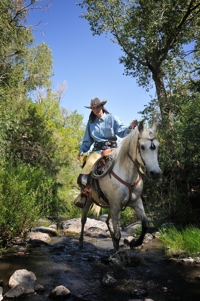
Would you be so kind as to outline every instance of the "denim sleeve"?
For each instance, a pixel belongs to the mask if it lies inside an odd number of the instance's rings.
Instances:
[[[123,138],[127,135],[129,131],[129,127],[125,126],[120,119],[116,116],[114,116],[114,128],[115,134],[121,138]]]
[[[90,132],[89,123],[88,121],[86,128],[82,144],[80,148],[80,152],[83,152],[84,153],[88,151],[93,143],[93,139],[91,137]]]

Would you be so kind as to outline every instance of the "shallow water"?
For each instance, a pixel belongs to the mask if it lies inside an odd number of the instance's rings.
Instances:
[[[10,276],[18,269],[26,269],[33,272],[36,275],[38,283],[44,286],[45,292],[40,295],[32,296],[25,299],[31,301],[45,301],[49,300],[49,293],[56,285],[65,285],[72,293],[70,300],[115,301],[127,301],[131,299],[141,299],[145,296],[138,295],[142,289],[146,291],[145,298],[150,298],[155,301],[170,301],[174,300],[185,301],[200,301],[200,281],[198,280],[200,275],[200,265],[182,264],[170,261],[164,256],[161,243],[155,239],[144,245],[143,249],[130,250],[130,254],[136,256],[141,259],[144,264],[120,267],[111,265],[108,261],[110,255],[113,247],[110,239],[85,237],[84,249],[81,252],[78,247],[78,237],[55,237],[50,246],[43,246],[30,249],[26,255],[15,254],[11,254],[0,259],[0,280],[3,280],[3,293],[9,290],[8,283]],[[101,280],[104,275],[108,273],[117,280],[117,285],[113,287],[107,287],[102,284]],[[22,297],[17,300],[24,300]]]

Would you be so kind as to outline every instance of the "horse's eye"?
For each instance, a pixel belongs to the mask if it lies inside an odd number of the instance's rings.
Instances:
[[[141,145],[141,149],[144,150],[145,149],[144,145]]]

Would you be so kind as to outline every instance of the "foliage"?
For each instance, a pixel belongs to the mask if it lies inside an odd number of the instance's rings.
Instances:
[[[84,126],[82,122],[83,117],[76,112],[70,112],[60,106],[64,85],[54,93],[51,91],[52,59],[51,51],[45,43],[33,46],[34,39],[32,33],[33,27],[26,27],[29,11],[35,9],[41,9],[37,0],[26,1],[2,0],[0,10],[0,32],[1,36],[0,47],[0,116],[1,120],[0,129],[0,176],[1,180],[0,191],[0,236],[3,243],[14,236],[21,235],[41,216],[64,214],[67,210],[68,205],[66,199],[67,194],[73,185],[77,187],[76,178],[80,169],[76,159],[80,142],[83,134]]]
[[[160,238],[159,238],[162,242],[163,243],[167,253],[174,256],[184,257],[193,256],[191,257],[197,256],[199,255],[200,249],[200,229],[193,226],[189,226],[184,229],[177,229],[176,227],[172,226],[173,227],[169,227],[161,228],[160,231]]]
[[[52,183],[45,178],[49,177],[41,170],[29,167],[21,163],[17,167],[9,162],[5,166],[1,166],[0,173],[0,206],[1,210],[0,223],[0,235],[3,241],[8,240],[14,236],[24,233],[30,226],[34,220],[44,213],[48,208],[48,197],[50,197],[50,191],[52,188]]]
[[[200,5],[198,0],[173,0],[157,1],[153,0],[145,1],[132,0],[128,1],[114,0],[104,1],[84,0],[78,5],[82,8],[86,8],[86,12],[82,13],[82,17],[88,21],[94,35],[108,34],[112,36],[112,41],[120,45],[124,55],[119,59],[125,68],[125,74],[137,78],[138,84],[147,89],[154,82],[159,103],[161,118],[167,118],[171,108],[168,104],[169,99],[166,92],[168,83],[168,74],[175,74],[175,69],[183,69],[186,62],[185,58],[187,54],[183,46],[189,44],[192,49],[189,53],[196,52],[196,56],[193,60],[198,56],[199,50],[196,46],[199,36],[199,17]],[[191,57],[187,62],[187,68],[189,68],[189,64]],[[165,120],[162,119],[163,125]]]
[[[200,152],[199,145],[199,98],[198,94],[199,84],[199,64],[200,2],[196,0],[133,1],[110,0],[106,1],[84,0],[77,5],[84,9],[81,17],[87,20],[94,35],[106,34],[121,47],[122,55],[119,60],[124,66],[125,74],[136,78],[139,85],[148,90],[154,84],[156,92],[156,98],[151,100],[142,113],[142,118],[147,119],[150,125],[155,120],[160,122],[158,137],[160,141],[160,153],[159,160],[163,174],[162,178],[155,183],[146,178],[144,192],[147,208],[152,218],[172,219],[184,224],[188,224],[191,220],[196,223],[200,222],[198,214],[200,206],[199,171],[199,156]]]
[[[135,212],[132,208],[127,207],[126,209],[120,212],[120,225],[123,227],[125,227],[133,223],[138,220],[138,218]]]

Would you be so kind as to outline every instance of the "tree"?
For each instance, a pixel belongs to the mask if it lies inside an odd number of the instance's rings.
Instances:
[[[113,42],[119,44],[124,54],[120,59],[120,63],[124,64],[125,70],[125,74],[137,77],[139,85],[146,87],[150,84],[152,79],[155,85],[162,119],[171,117],[171,108],[169,102],[169,96],[166,88],[167,72],[175,67],[180,61],[185,59],[186,53],[183,45],[189,45],[194,49],[196,41],[199,36],[200,8],[200,4],[198,0],[165,0],[161,1],[153,0],[132,0],[128,1],[114,0],[110,0],[106,1],[102,0],[97,1],[93,0],[84,0],[79,6],[86,9],[87,13],[82,13],[82,17],[88,20],[94,35],[100,35],[104,33],[109,33],[113,38]]]

